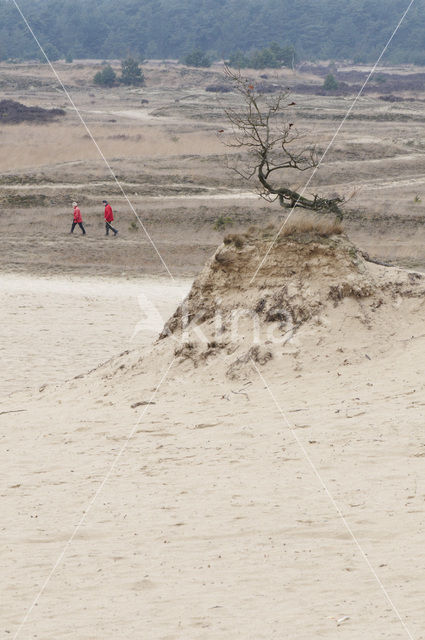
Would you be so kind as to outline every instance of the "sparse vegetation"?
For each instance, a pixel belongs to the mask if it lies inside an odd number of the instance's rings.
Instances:
[[[108,65],[100,71],[96,73],[93,80],[95,84],[101,86],[110,87],[114,85],[116,81],[117,77],[115,72],[111,66]]]
[[[223,84],[215,84],[211,85],[207,85],[205,90],[208,92],[219,93],[227,93],[231,92],[231,88],[227,85]]]
[[[210,67],[212,62],[211,58],[210,58],[202,49],[198,48],[184,56],[182,61],[184,65],[188,66],[199,67]]]
[[[44,122],[50,122],[60,116],[66,115],[64,109],[46,109],[39,107],[29,107],[16,101],[10,100],[0,100],[0,124],[18,124],[26,121],[43,123]]]
[[[93,110],[89,120],[105,156],[112,159],[119,178],[155,241],[161,239],[160,250],[173,273],[195,275],[225,235],[234,233],[244,236],[244,230],[254,223],[260,227],[259,238],[271,243],[288,211],[245,196],[246,182],[227,169],[220,140],[230,132],[219,103],[203,94],[202,87],[218,77],[216,71],[185,69],[187,76],[180,76],[182,67],[173,63],[147,63],[140,65],[151,80],[145,90],[129,91],[117,82],[112,101],[89,82],[103,66],[98,63],[77,60],[73,65],[58,65],[66,86],[77,88],[80,102]],[[69,116],[56,118],[54,125],[34,126],[30,123],[2,127],[1,216],[6,238],[1,264],[12,263],[25,270],[29,255],[34,255],[43,274],[73,268],[78,259],[78,270],[96,273],[102,263],[110,259],[109,267],[115,276],[123,272],[134,275],[157,268],[157,257],[139,247],[144,231],[130,228],[133,217],[122,203],[115,184],[98,185],[103,178],[96,167],[97,153],[87,133]],[[354,184],[359,188],[354,202],[346,207],[344,227],[358,245],[376,259],[424,271],[424,235],[420,152],[425,146],[422,120],[425,94],[419,90],[413,102],[396,104],[388,111],[379,100],[365,100],[352,112],[353,122],[344,130],[318,174],[321,194],[332,198],[335,188],[350,194]],[[109,197],[119,213],[117,224],[122,238],[110,254],[90,250],[90,261],[85,260],[83,248],[51,245],[51,238],[57,234],[61,243],[71,195],[82,202],[83,219],[89,223],[90,237],[102,238],[99,198]],[[5,95],[14,96],[23,104],[60,108],[66,104],[45,66],[20,62],[15,65],[2,64],[1,80]],[[341,121],[346,109],[345,101],[328,96],[299,101],[282,112],[289,122],[313,130],[322,152],[329,137],[329,122],[319,119],[326,112]],[[374,118],[381,113],[410,115],[407,139],[405,125],[397,120],[381,123],[377,134]],[[303,189],[309,173],[283,171],[284,184]],[[359,81],[350,66],[338,64],[338,79],[349,73],[349,80]],[[319,91],[330,66],[319,66],[315,84]],[[282,234],[289,233],[303,210],[298,208],[291,216]],[[217,231],[212,229],[220,217],[232,219],[233,225]],[[238,106],[235,93],[219,98],[222,104]],[[231,243],[223,252],[223,256],[236,257],[241,253]],[[274,82],[276,74],[255,73],[260,82]],[[297,75],[301,83],[312,77],[313,65]],[[402,87],[403,70],[386,68],[385,76],[398,75]],[[301,241],[319,238],[317,232],[301,231]],[[308,137],[293,144],[300,149],[313,139]],[[49,230],[45,239],[36,232],[41,227]],[[333,244],[336,239],[323,237],[322,244]],[[140,104],[142,98],[150,101],[149,109]],[[142,119],[118,113],[131,111]],[[410,68],[403,76],[410,81],[412,74]],[[305,192],[309,196],[316,191],[311,186]],[[414,94],[397,92],[404,99]],[[277,74],[284,79],[290,75],[284,71]],[[277,96],[267,95],[265,101],[272,101]],[[170,121],[152,116],[164,114]],[[317,217],[332,221],[333,215]],[[266,228],[273,219],[276,227]],[[194,88],[198,78],[205,81]],[[113,64],[119,77],[119,65]]]
[[[307,234],[309,233],[318,235],[321,237],[329,237],[335,235],[340,235],[345,231],[341,222],[329,216],[321,216],[298,212],[291,217],[288,222],[283,228],[279,236],[285,237],[297,234]]]
[[[233,53],[229,58],[228,64],[230,67],[242,69],[242,68],[263,69],[269,68],[294,67],[296,60],[296,54],[293,46],[287,46],[281,47],[274,41],[269,47],[254,51],[250,54],[246,54],[239,50]]]
[[[214,230],[218,231],[222,231],[226,229],[226,227],[231,226],[233,226],[233,222],[232,218],[228,216],[220,215],[216,220],[214,224]]]
[[[257,226],[251,226],[245,234],[245,238],[253,240],[260,238],[268,241],[279,238],[282,238],[294,235],[301,235],[310,234],[322,237],[330,237],[334,235],[340,235],[344,233],[344,228],[341,221],[337,220],[331,216],[316,215],[306,212],[298,211],[291,216],[286,224],[269,224],[264,228]],[[231,239],[228,242],[232,241],[233,236],[226,236]]]
[[[246,238],[240,234],[230,234],[225,237],[223,241],[225,245],[233,244],[237,249],[241,249],[244,246]]]

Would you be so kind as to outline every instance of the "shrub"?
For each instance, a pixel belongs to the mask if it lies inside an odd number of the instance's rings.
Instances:
[[[337,81],[333,75],[334,74],[328,74],[325,79],[323,86],[324,90],[336,90],[339,86]]]
[[[95,84],[102,86],[113,86],[116,81],[116,75],[114,71],[110,65],[108,65],[103,69],[96,73],[93,80]]]
[[[187,66],[200,67],[210,67],[212,63],[211,59],[209,57],[205,52],[198,48],[193,50],[192,52],[187,54],[183,59],[183,64]]]
[[[121,62],[122,73],[120,80],[123,84],[130,85],[137,85],[139,86],[144,85],[145,80],[144,75],[140,67],[138,62],[133,58],[129,57]]]
[[[214,230],[219,231],[223,231],[228,226],[233,226],[233,222],[232,218],[226,216],[220,215],[216,220],[214,224]]]
[[[225,237],[223,241],[225,245],[234,244],[234,245],[237,249],[241,249],[244,245],[245,242],[244,237],[238,234],[230,234]]]

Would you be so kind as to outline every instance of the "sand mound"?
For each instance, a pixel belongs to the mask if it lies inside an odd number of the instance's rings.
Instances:
[[[347,341],[352,341],[354,328],[353,320],[375,336],[377,344],[387,340],[388,333],[399,323],[401,300],[413,299],[422,301],[425,294],[425,285],[421,274],[379,266],[367,262],[360,251],[343,235],[324,236],[314,232],[290,234],[279,239],[258,274],[253,278],[260,261],[270,246],[270,236],[257,233],[227,237],[195,281],[189,295],[166,324],[159,341],[174,342],[174,352],[181,362],[189,360],[196,366],[211,360],[214,356],[226,355],[226,375],[234,377],[252,361],[263,364],[290,351],[291,346],[299,344],[295,351],[300,350],[300,340],[302,335],[306,347],[306,336],[313,328],[316,338],[321,332],[322,338],[337,339],[347,347]],[[309,358],[319,353],[321,349],[310,349]]]
[[[330,234],[310,230],[290,232],[275,243],[259,273],[254,277],[259,264],[270,246],[273,232],[257,232],[228,236],[218,248],[194,282],[188,295],[165,325],[158,339],[150,350],[125,352],[91,371],[89,375],[122,382],[127,390],[133,387],[137,378],[155,370],[159,376],[174,361],[172,376],[197,377],[201,374],[218,379],[251,379],[258,374],[255,367],[264,367],[268,373],[293,377],[339,371],[345,366],[375,360],[375,364],[384,356],[396,352],[399,346],[420,337],[424,321],[425,279],[423,274],[370,263],[343,233]]]

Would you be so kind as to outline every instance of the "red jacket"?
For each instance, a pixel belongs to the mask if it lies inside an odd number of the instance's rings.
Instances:
[[[112,222],[114,219],[113,212],[111,207],[108,203],[105,207],[105,210],[104,217],[107,222]]]
[[[74,207],[74,222],[77,223],[82,223],[82,218],[80,210],[78,207]]]

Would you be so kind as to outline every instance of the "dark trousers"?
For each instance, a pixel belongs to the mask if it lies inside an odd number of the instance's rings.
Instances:
[[[109,235],[109,230],[111,230],[114,232],[115,236],[118,232],[108,221],[105,221],[106,235]]]
[[[87,234],[82,223],[80,222],[76,223],[78,222],[73,221],[75,222],[72,223],[71,232],[69,233],[73,233],[75,226],[78,224],[78,225],[82,231],[83,235]]]

